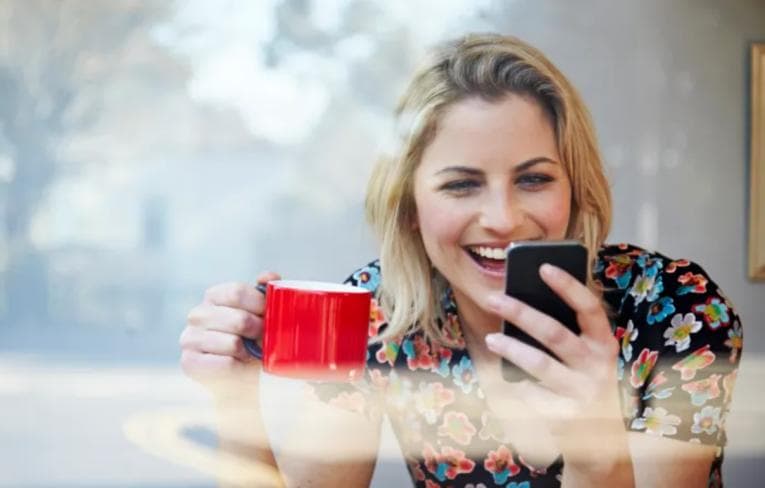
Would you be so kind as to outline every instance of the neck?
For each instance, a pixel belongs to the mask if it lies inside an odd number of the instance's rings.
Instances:
[[[454,290],[454,296],[457,306],[461,328],[464,336],[468,345],[482,349],[486,349],[484,339],[487,334],[501,331],[501,319],[497,316],[481,308],[471,300],[456,290]]]

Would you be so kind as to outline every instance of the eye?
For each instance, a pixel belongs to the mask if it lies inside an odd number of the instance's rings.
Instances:
[[[516,180],[516,184],[520,186],[525,189],[532,190],[540,189],[548,183],[554,181],[554,177],[546,174],[540,173],[528,173],[520,175]]]
[[[480,181],[473,179],[459,179],[461,180],[456,180],[445,183],[440,187],[440,190],[456,194],[466,194],[480,187],[481,183]]]

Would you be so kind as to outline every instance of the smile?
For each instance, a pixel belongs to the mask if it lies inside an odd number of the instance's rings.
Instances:
[[[494,274],[504,274],[505,270],[505,249],[501,248],[481,246],[467,246],[465,248],[469,256],[484,270]]]

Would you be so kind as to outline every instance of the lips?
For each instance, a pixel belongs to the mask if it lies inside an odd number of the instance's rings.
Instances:
[[[493,273],[504,273],[505,269],[505,247],[483,246],[467,246],[465,249],[470,257],[482,268]]]

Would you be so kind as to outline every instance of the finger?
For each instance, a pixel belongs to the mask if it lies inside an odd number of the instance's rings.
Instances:
[[[561,395],[574,395],[575,387],[579,379],[575,372],[544,352],[523,342],[500,333],[494,333],[486,335],[485,342],[490,350],[506,359],[542,382],[544,386]]]
[[[587,345],[580,337],[556,320],[544,313],[515,298],[502,294],[497,294],[490,297],[488,301],[489,307],[502,318],[512,323],[545,346],[554,354],[568,365],[574,366],[587,359],[589,351]]]
[[[218,331],[253,339],[258,339],[262,335],[263,323],[263,319],[259,316],[241,309],[224,306],[218,306],[207,304],[202,304],[192,309],[189,313],[187,319],[187,324],[192,327],[196,327],[204,329]]]
[[[280,280],[281,276],[278,273],[270,271],[265,271],[267,272],[260,273],[256,279],[256,282],[259,284],[266,283],[270,281]]]
[[[187,327],[182,333],[179,341],[182,349],[223,356],[230,356],[244,362],[249,362],[254,359],[247,351],[240,336],[223,332],[207,330],[193,327]]]
[[[579,281],[562,269],[545,262],[540,268],[539,272],[542,279],[565,303],[575,311],[582,333],[599,340],[613,339],[611,327],[600,299],[584,284]]]
[[[256,289],[253,284],[241,283],[225,283],[214,286],[206,290],[204,297],[203,303],[240,309],[245,310],[253,314],[262,315],[265,307],[265,298],[263,294]]]
[[[230,356],[223,356],[187,350],[181,355],[181,368],[187,376],[219,394],[229,394],[233,392],[241,392],[243,387],[249,385],[254,386],[258,385],[260,368],[253,364],[246,364]]]

